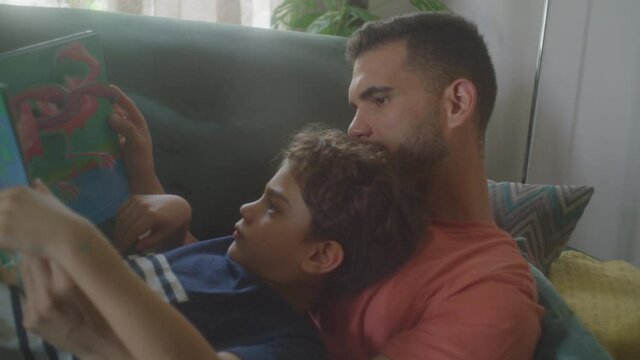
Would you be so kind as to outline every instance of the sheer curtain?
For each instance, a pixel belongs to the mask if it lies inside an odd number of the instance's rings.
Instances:
[[[640,44],[638,37],[640,26],[636,16],[640,13],[640,3],[636,0],[610,2],[592,1],[553,1],[550,6],[548,30],[541,70],[539,94],[539,114],[536,125],[531,162],[531,183],[588,184],[595,186],[595,192],[568,244],[605,260],[622,259],[640,267],[640,190],[638,185],[640,177]]]
[[[159,16],[202,21],[219,22],[266,28],[270,27],[270,19],[273,9],[283,0],[0,0],[1,4],[55,7],[66,7],[85,8],[155,16]]]

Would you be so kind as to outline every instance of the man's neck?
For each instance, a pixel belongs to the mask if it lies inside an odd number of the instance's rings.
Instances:
[[[478,151],[460,151],[459,147],[453,146],[450,153],[438,164],[434,166],[427,186],[426,199],[429,219],[450,221],[494,223],[490,205],[484,160]],[[459,151],[455,151],[457,147]]]

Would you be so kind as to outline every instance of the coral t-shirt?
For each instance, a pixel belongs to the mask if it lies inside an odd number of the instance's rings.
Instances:
[[[540,324],[544,310],[538,303],[536,287],[528,266],[510,235],[491,224],[432,221],[428,227],[425,243],[410,260],[394,274],[361,293],[329,305],[311,315],[329,351],[330,359],[371,359],[379,354],[394,360],[425,359],[434,360],[508,360],[531,359],[541,331]]]

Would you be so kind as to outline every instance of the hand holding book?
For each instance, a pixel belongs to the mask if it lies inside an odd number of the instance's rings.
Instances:
[[[114,244],[119,251],[126,254],[131,253],[158,252],[175,247],[183,243],[187,234],[191,218],[191,208],[187,201],[176,195],[133,195],[121,208],[118,213],[114,238]]]
[[[75,354],[80,358],[87,359],[96,354],[106,354],[107,358],[120,359],[128,359],[130,356],[104,318],[64,269],[57,262],[29,254],[25,254],[20,266],[20,270],[23,275],[23,279],[25,298],[23,308],[23,324],[29,332],[41,336],[57,348]]]
[[[129,188],[131,193],[136,194],[163,194],[164,191],[156,175],[153,157],[152,142],[148,127],[144,116],[130,98],[114,85],[110,86],[116,94],[118,99],[114,107],[114,111],[109,119],[110,126],[119,134],[122,154],[123,159],[129,180]]]
[[[52,194],[43,182],[38,179],[34,183],[34,188],[24,187],[16,187],[0,192],[0,248],[31,253],[35,255],[50,257],[59,243],[78,238],[74,235],[79,229],[91,226],[89,221],[69,208]],[[81,240],[77,240],[72,246],[80,247],[84,246]]]

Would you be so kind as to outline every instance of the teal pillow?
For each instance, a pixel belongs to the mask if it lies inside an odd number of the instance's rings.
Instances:
[[[567,243],[571,234],[584,211],[594,191],[592,186],[544,185],[525,184],[510,182],[500,182],[488,181],[493,215],[497,225],[515,237],[524,237],[527,244],[519,245],[525,256],[545,274],[549,272],[551,263],[556,259]]]
[[[535,351],[534,360],[614,360],[599,342],[586,328],[575,315],[550,282],[536,267],[531,266],[532,273],[536,281],[540,304],[546,309],[542,322],[542,332]]]
[[[537,268],[542,270],[543,265],[540,259],[533,256],[533,251],[527,239],[523,237],[513,237],[521,253],[526,260]]]

